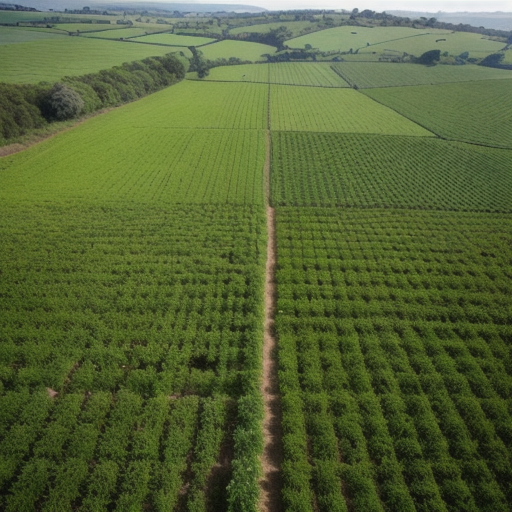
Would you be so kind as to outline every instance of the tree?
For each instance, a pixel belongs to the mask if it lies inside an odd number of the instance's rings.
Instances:
[[[46,105],[46,113],[48,117],[60,120],[70,119],[78,116],[82,111],[84,106],[84,102],[82,98],[75,90],[64,84],[60,83],[56,83],[50,91],[47,98]]]
[[[431,50],[424,53],[418,58],[416,59],[416,63],[425,65],[429,65],[434,66],[440,59],[441,50],[437,49],[435,50]]]

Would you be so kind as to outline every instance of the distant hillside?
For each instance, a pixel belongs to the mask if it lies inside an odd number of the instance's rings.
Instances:
[[[512,31],[512,12],[457,12],[453,13],[441,12],[433,13],[413,11],[393,10],[385,11],[396,16],[411,17],[424,17],[429,18],[434,17],[439,21],[447,23],[459,24],[459,23],[471,25],[477,27],[484,26],[482,27],[500,30]]]
[[[23,4],[41,10],[48,10],[52,9],[58,11],[81,9],[86,5],[98,9],[134,10],[162,11],[199,12],[243,12],[256,13],[266,11],[264,8],[251,5],[239,4],[174,3],[168,2],[152,2],[113,0],[94,0],[90,1],[82,0],[28,0]]]

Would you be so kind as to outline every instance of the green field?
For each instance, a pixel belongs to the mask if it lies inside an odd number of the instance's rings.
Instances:
[[[484,211],[494,210],[512,212],[512,152],[508,150],[474,148],[470,145],[443,141],[432,138],[371,135],[299,133],[273,132],[272,177],[272,200],[274,205],[303,206],[343,206],[413,208],[451,210]]]
[[[52,23],[53,30],[57,30],[71,32],[107,32],[113,30],[121,30],[123,29],[122,25],[105,24],[83,23],[72,23],[54,24]]]
[[[145,35],[149,32],[153,31],[156,29],[130,28],[119,28],[121,29],[109,30],[105,30],[98,32],[91,32],[81,35],[88,37],[92,37],[106,39],[134,38]]]
[[[446,84],[441,85],[364,90],[366,95],[406,116],[440,136],[445,138],[494,146],[512,148],[512,131],[507,128],[512,125],[512,80],[483,80],[470,83]]]
[[[511,308],[510,252],[503,249],[512,243],[512,216],[421,212],[374,209],[279,208],[277,212],[278,253],[276,326],[279,339],[279,377],[283,411],[283,498],[286,510],[310,512],[314,510],[367,512],[444,510],[449,512],[495,510],[510,510],[512,471],[510,460],[512,380],[510,370]]]
[[[201,37],[197,37],[173,34],[165,33],[159,34],[149,35],[137,38],[137,42],[152,43],[169,45],[176,46],[199,46],[214,41],[214,39]]]
[[[432,134],[416,124],[375,102],[370,101],[357,91],[350,89],[335,89],[277,86],[271,86],[271,126],[273,130],[284,131],[330,132],[395,134],[419,136],[431,136]]]
[[[254,64],[231,66],[223,66],[211,69],[209,75],[203,80],[216,81],[266,83],[303,86],[330,87],[348,87],[347,83],[331,69],[330,64],[324,63],[310,63],[299,62],[295,63]],[[197,78],[192,73],[191,78]]]
[[[76,76],[94,72],[132,61],[152,56],[161,56],[169,53],[170,49],[162,46],[135,44],[114,41],[91,39],[79,37],[62,37],[52,39],[8,45],[0,45],[0,60],[2,64],[2,81],[10,83],[37,83],[41,81],[56,81],[65,76]]]
[[[443,33],[441,32],[423,36],[381,43],[370,47],[372,51],[394,50],[400,52],[406,52],[413,55],[418,56],[427,51],[435,49],[439,49],[441,53],[448,52],[449,55],[456,56],[468,51],[470,57],[478,58],[482,58],[489,54],[500,50],[506,45],[502,42],[492,41],[481,35],[463,32]]]
[[[455,82],[470,82],[479,80],[500,79],[510,79],[512,75],[509,71],[473,65],[452,66],[448,65],[425,66],[399,63],[374,63],[354,62],[332,63],[333,68],[352,85],[356,85],[358,89],[366,88],[393,87],[420,85],[431,85]]]
[[[205,60],[237,58],[260,63],[212,68],[204,80],[189,72],[187,80],[90,118],[48,123],[39,104],[78,102],[68,90],[63,98],[40,87],[4,86],[0,101],[2,126],[27,129],[9,134],[0,161],[0,511],[15,512],[260,512],[262,508],[285,512],[512,512],[512,82],[507,71],[480,67],[351,62],[263,62],[275,47],[226,39],[199,48]],[[197,44],[201,37],[164,34],[135,38],[149,44],[77,37],[0,27],[10,44],[0,45],[1,79],[20,84],[89,73],[175,49],[191,59],[190,49],[154,44],[162,39]],[[343,59],[378,58],[391,43],[418,48],[431,37],[445,38],[449,48],[491,44],[478,35],[406,28],[356,26],[377,22],[359,16],[353,24],[288,41],[335,51],[360,44],[364,49]],[[72,84],[84,95],[89,81],[100,105],[111,106],[143,94],[181,70],[170,61],[158,66],[133,65]],[[200,33],[263,20],[298,27],[340,23],[348,14],[315,14],[315,22],[293,21],[297,15],[268,13],[250,17],[165,19],[178,31]],[[153,22],[105,32],[129,38],[164,25]],[[37,143],[35,125],[53,136]],[[236,31],[265,30],[259,25]]]
[[[292,39],[287,41],[288,46],[295,48],[303,48],[307,43],[322,51],[347,51],[351,48],[354,49],[367,47],[368,43],[371,45],[402,39],[407,42],[411,41],[415,38],[420,40],[428,34],[436,34],[440,37],[444,37],[447,31],[418,29],[399,27],[375,27],[371,28],[356,26],[342,26],[324,30]]]
[[[275,47],[257,43],[229,40],[225,40],[213,44],[202,47],[200,49],[205,59],[213,60],[218,59],[227,59],[233,57],[254,62],[266,60],[262,55],[267,54],[271,55],[275,53]]]
[[[315,25],[308,21],[298,21],[296,22],[284,21],[282,22],[278,22],[239,27],[230,29],[229,32],[232,35],[236,35],[246,33],[266,33],[272,30],[276,30],[284,26],[291,33],[294,38],[301,32],[307,29],[315,27]]]
[[[62,36],[55,33],[39,31],[21,28],[7,27],[2,27],[1,30],[0,45],[7,45],[51,39],[57,39]]]

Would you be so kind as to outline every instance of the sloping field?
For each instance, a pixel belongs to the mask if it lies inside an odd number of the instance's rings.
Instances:
[[[267,120],[266,115],[268,95],[268,87],[262,84],[215,83],[211,82],[188,81],[177,84],[170,89],[161,91],[146,98],[142,101],[126,106],[111,113],[109,125],[130,126],[140,128],[204,128],[227,129],[265,129]]]
[[[52,39],[59,39],[61,35],[53,33],[20,28],[8,27],[1,27],[0,45],[9,45],[13,44],[37,41]]]
[[[133,27],[131,28],[124,28],[112,30],[104,30],[97,32],[96,31],[82,34],[83,36],[88,37],[102,38],[109,39],[130,38],[135,37],[142,36],[146,35],[148,31],[151,31],[151,29],[146,29]]]
[[[512,80],[488,80],[469,83],[447,84],[432,86],[424,86],[365,90],[364,94],[408,117],[440,136],[450,139],[502,147],[512,148],[512,130],[508,129],[512,124]]]
[[[512,470],[510,397],[512,392],[510,365],[510,341],[512,334],[512,282],[510,278],[510,251],[505,249],[512,243],[512,217],[505,215],[318,208],[278,208],[277,213],[278,252],[276,326],[279,339],[279,378],[283,410],[283,497],[286,510],[308,512],[316,510],[365,512],[402,511],[457,511],[510,510]]]
[[[449,32],[431,29],[416,29],[404,27],[377,27],[371,28],[355,26],[341,26],[320,31],[310,34],[291,39],[287,41],[288,46],[295,48],[304,48],[305,44],[310,44],[314,48],[324,51],[347,51],[351,48],[354,50],[375,44],[407,38],[405,41],[424,38],[426,34],[445,34]],[[437,37],[446,37],[440,35]]]
[[[37,83],[41,81],[56,81],[65,76],[76,76],[94,72],[127,62],[138,60],[151,56],[161,56],[170,52],[169,48],[150,45],[142,45],[105,40],[77,37],[62,37],[58,39],[42,40],[12,45],[0,45],[0,60],[2,64],[2,81],[12,83]]]
[[[285,63],[257,64],[234,66],[224,66],[211,69],[209,75],[203,80],[245,82],[266,83],[289,85],[327,87],[348,87],[348,84],[338,75],[333,71],[328,63],[302,63]]]
[[[289,31],[295,36],[301,31],[309,27],[315,26],[309,21],[295,21],[297,22],[289,21],[279,21],[281,22],[269,23],[239,27],[231,29],[229,32],[231,35],[235,35],[245,33],[266,33],[272,30],[276,30],[284,26]]]
[[[369,88],[423,85],[431,85],[456,82],[468,82],[480,80],[499,79],[511,79],[512,75],[509,71],[473,65],[453,66],[448,65],[426,66],[409,64],[389,63],[344,62],[330,64],[350,85],[356,85],[358,89]]]
[[[450,142],[430,138],[344,134],[326,134],[273,132],[272,177],[272,200],[274,205],[305,206],[337,206],[390,207],[486,211],[512,211],[512,152],[508,150],[474,148],[470,145]]]
[[[214,39],[202,37],[197,37],[181,35],[166,33],[158,34],[149,35],[137,38],[137,42],[151,43],[164,44],[173,46],[197,46],[205,44],[214,41]]]
[[[395,134],[417,136],[431,136],[432,134],[416,124],[375,102],[369,101],[363,95],[352,89],[337,89],[297,87],[291,87],[275,85],[271,87],[271,126],[273,130],[284,131],[335,132]]]
[[[454,32],[450,33],[435,33],[413,38],[384,42],[371,47],[372,51],[393,50],[418,56],[425,52],[430,50],[439,49],[442,53],[446,51],[451,55],[456,56],[464,52],[469,52],[469,57],[482,58],[489,54],[499,51],[506,45],[502,42],[492,41],[481,35],[465,32]]]
[[[213,60],[221,58],[228,59],[231,57],[236,57],[242,60],[246,60],[254,62],[267,60],[261,55],[268,54],[273,55],[275,52],[275,47],[257,43],[228,40],[224,40],[213,44],[202,47],[200,49],[205,59]]]

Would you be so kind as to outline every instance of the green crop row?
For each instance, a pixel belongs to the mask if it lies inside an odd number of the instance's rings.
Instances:
[[[359,89],[424,85],[431,85],[455,82],[471,82],[480,80],[499,79],[510,79],[510,74],[507,70],[503,70],[474,65],[448,66],[450,65],[426,66],[411,64],[389,63],[355,62],[344,62],[331,64],[333,70],[340,74],[349,84],[354,85]]]
[[[277,208],[278,267],[276,324],[279,343],[279,375],[283,407],[284,491],[285,510],[324,511],[442,510],[452,512],[508,509],[512,495],[511,418],[512,367],[509,341],[511,332],[510,256],[499,248],[512,241],[512,218],[503,215],[420,212],[412,210],[342,210],[323,208]],[[481,277],[466,280],[474,287],[469,295],[451,288],[463,268]],[[424,278],[431,281],[432,287],[418,286],[418,262],[426,263]],[[431,317],[432,310],[422,304],[436,304],[437,317]],[[456,319],[449,311],[456,304],[458,309]],[[496,278],[499,288],[489,295]],[[397,290],[397,275],[404,278]]]
[[[507,170],[512,167],[511,152],[507,150],[479,148],[469,145],[421,137],[408,137],[349,134],[320,134],[273,132],[273,139],[271,196],[274,205],[305,206],[394,207],[480,211],[512,211],[511,175]]]
[[[506,129],[512,122],[512,98],[509,93],[512,86],[512,80],[481,80],[470,82],[438,85],[365,90],[364,94],[423,126],[439,136],[448,139],[480,144],[496,147],[512,148],[512,135],[510,130]]]

